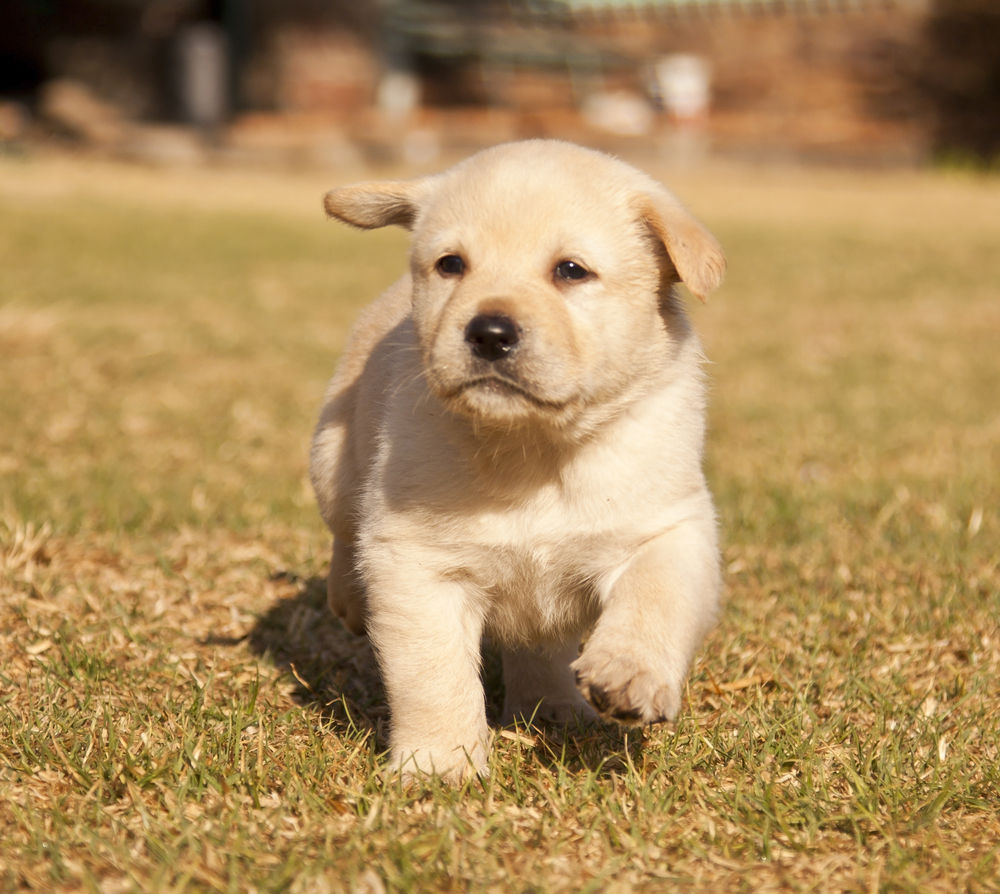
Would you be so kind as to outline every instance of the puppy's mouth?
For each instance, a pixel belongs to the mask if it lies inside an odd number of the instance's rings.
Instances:
[[[505,377],[494,374],[472,378],[462,382],[450,391],[446,397],[456,398],[473,391],[501,397],[511,397],[520,398],[539,408],[551,411],[560,411],[566,408],[570,401],[549,399],[541,397],[517,382]]]

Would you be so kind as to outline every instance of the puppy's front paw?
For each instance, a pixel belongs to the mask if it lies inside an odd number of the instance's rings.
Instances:
[[[680,710],[682,681],[670,679],[670,669],[656,669],[654,665],[620,651],[613,651],[592,643],[571,666],[575,673],[576,682],[582,694],[600,715],[626,725],[643,725],[674,719]]]
[[[438,776],[450,784],[459,784],[478,775],[483,777],[487,770],[487,754],[488,746],[484,743],[477,743],[470,748],[438,747],[425,747],[413,749],[394,747],[392,753],[388,771],[400,773],[404,783],[409,785],[418,781],[422,776],[433,775]]]

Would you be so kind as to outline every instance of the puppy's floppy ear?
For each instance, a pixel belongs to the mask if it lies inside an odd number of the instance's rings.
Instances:
[[[328,215],[359,228],[368,229],[394,225],[409,229],[413,226],[421,201],[429,191],[431,178],[408,181],[374,181],[337,188],[328,192],[324,198],[324,207]]]
[[[661,188],[641,196],[639,200],[639,211],[643,220],[663,244],[681,280],[695,296],[704,301],[707,296],[721,284],[726,268],[726,260],[718,242],[680,203],[671,193]]]

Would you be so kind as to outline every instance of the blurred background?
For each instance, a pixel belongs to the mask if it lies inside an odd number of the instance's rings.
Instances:
[[[743,159],[890,166],[941,162],[989,167],[1000,153],[1000,3],[991,0],[457,0],[5,0],[0,6],[0,146],[9,153],[52,144],[152,162],[218,162],[337,166],[371,163],[429,164],[500,140],[556,135],[627,154],[654,154],[666,161],[719,156]]]

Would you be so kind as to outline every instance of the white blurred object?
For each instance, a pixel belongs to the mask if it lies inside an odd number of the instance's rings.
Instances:
[[[182,120],[207,128],[216,127],[223,123],[229,113],[228,56],[226,37],[221,27],[211,22],[201,22],[183,28],[177,39],[178,90]]]
[[[399,68],[389,68],[382,76],[378,85],[376,101],[378,109],[389,118],[397,120],[405,118],[417,108],[420,100],[420,86],[418,78],[413,72]]]
[[[675,54],[660,58],[653,65],[654,84],[665,110],[674,118],[680,121],[693,121],[707,116],[710,102],[711,71],[708,62],[699,56],[691,54]]]
[[[581,109],[583,117],[593,126],[601,130],[621,135],[638,136],[650,133],[653,128],[655,120],[655,113],[647,100],[637,94],[627,91],[609,91],[595,93],[585,99]]]

